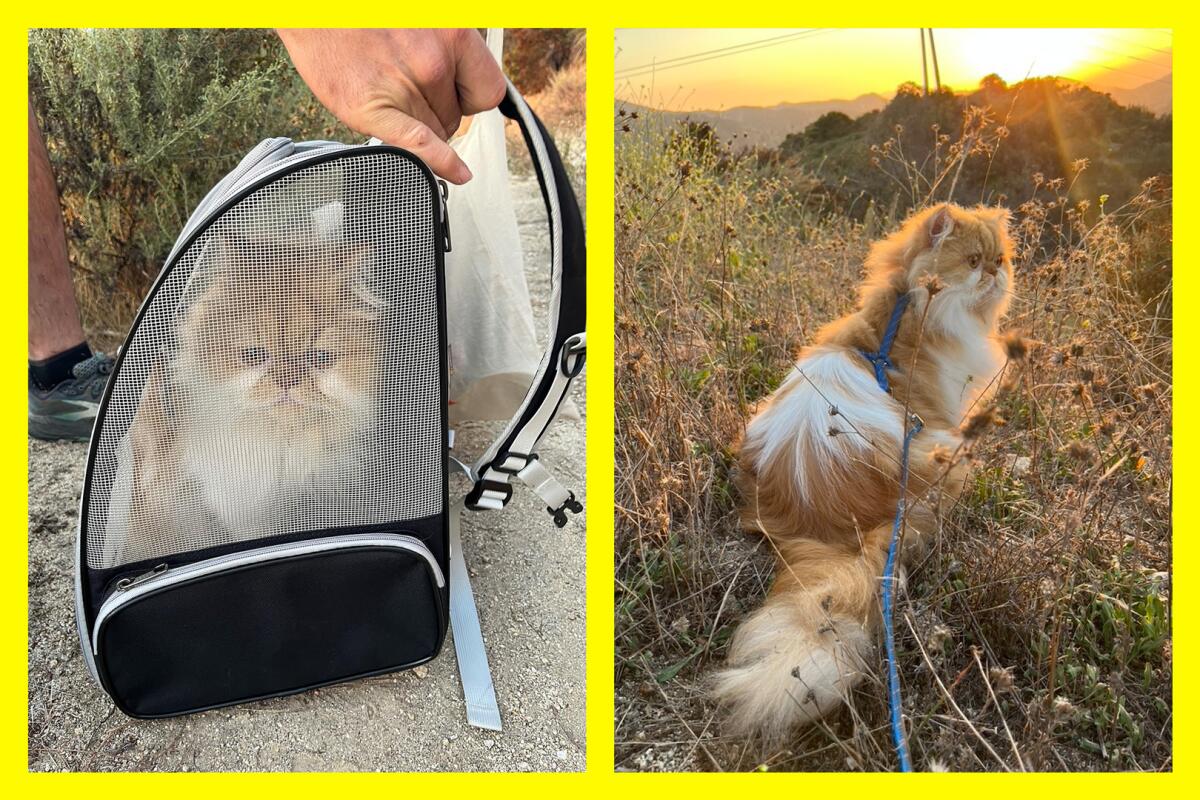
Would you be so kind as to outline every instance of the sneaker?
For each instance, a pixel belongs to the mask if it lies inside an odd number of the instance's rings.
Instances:
[[[45,440],[64,440],[85,441],[89,440],[102,396],[114,363],[110,357],[102,353],[97,354],[75,365],[72,377],[47,390],[42,390],[30,380],[28,429],[30,436]]]

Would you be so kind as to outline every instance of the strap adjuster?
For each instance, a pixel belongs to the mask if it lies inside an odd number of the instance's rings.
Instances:
[[[506,482],[484,479],[480,479],[475,484],[471,491],[466,497],[464,501],[466,507],[472,510],[489,510],[495,508],[495,504],[480,504],[484,499],[484,492],[498,493],[502,496],[497,499],[501,507],[506,506],[513,494],[513,486]]]
[[[538,453],[525,454],[508,451],[497,456],[489,466],[488,468],[496,472],[514,476],[518,474],[532,462],[539,459]],[[516,467],[508,467],[504,466],[510,458],[517,458],[524,459],[524,463]]]
[[[568,492],[568,499],[563,502],[558,508],[547,507],[547,512],[552,516],[556,527],[561,528],[567,524],[568,518],[566,512],[568,511],[577,514],[583,511],[583,504],[577,501],[573,492]]]

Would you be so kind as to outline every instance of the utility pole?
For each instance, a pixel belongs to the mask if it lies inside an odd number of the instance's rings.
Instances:
[[[928,70],[928,66],[926,53],[925,36],[925,28],[920,29],[921,43],[922,66],[923,72],[923,94],[927,97],[929,93]]]
[[[929,27],[928,32],[930,49],[933,65],[935,78],[936,92],[941,93],[940,73],[934,40],[933,29]]]

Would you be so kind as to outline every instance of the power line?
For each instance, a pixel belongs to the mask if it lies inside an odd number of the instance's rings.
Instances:
[[[813,32],[820,29],[805,29],[798,31],[793,31],[786,34],[738,44],[664,60],[652,62],[632,67],[621,68],[614,71],[617,76],[626,73],[639,71],[649,68],[660,68],[674,62],[736,50],[750,46],[789,39]]]
[[[1155,78],[1123,67],[1114,67],[1098,62],[1090,62],[1078,61],[1075,72],[1080,72],[1084,70],[1079,68],[1097,68],[1135,78],[1143,83],[1152,83],[1167,80],[1171,78],[1171,72]]]
[[[1116,39],[1117,42],[1126,46],[1136,47],[1166,55],[1173,56],[1173,50],[1156,47],[1142,43],[1128,40],[1129,39]]]
[[[1143,58],[1128,53],[1124,53],[1093,45],[1091,49],[1117,56],[1124,59],[1128,59],[1150,64],[1156,67],[1162,67],[1162,62]]]
[[[618,79],[627,80],[644,75],[700,63],[707,61],[745,53],[803,39],[830,32],[830,29],[814,29],[803,33],[805,35],[793,35],[790,39],[760,43],[752,47],[745,47],[737,51],[720,53],[664,66],[651,66],[640,71],[625,74],[617,75]]]

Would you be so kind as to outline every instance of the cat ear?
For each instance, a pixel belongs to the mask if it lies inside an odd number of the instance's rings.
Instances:
[[[927,227],[930,248],[938,248],[950,235],[954,228],[954,221],[948,204],[942,204],[933,213],[928,220]]]
[[[361,306],[355,309],[356,313],[370,320],[377,318],[379,310],[383,307],[383,301],[371,290],[372,282],[373,253],[370,245],[357,245],[348,252],[345,262],[346,275],[353,295]]]
[[[996,206],[989,209],[991,217],[1001,229],[1007,231],[1012,219],[1012,212],[1008,208]]]

